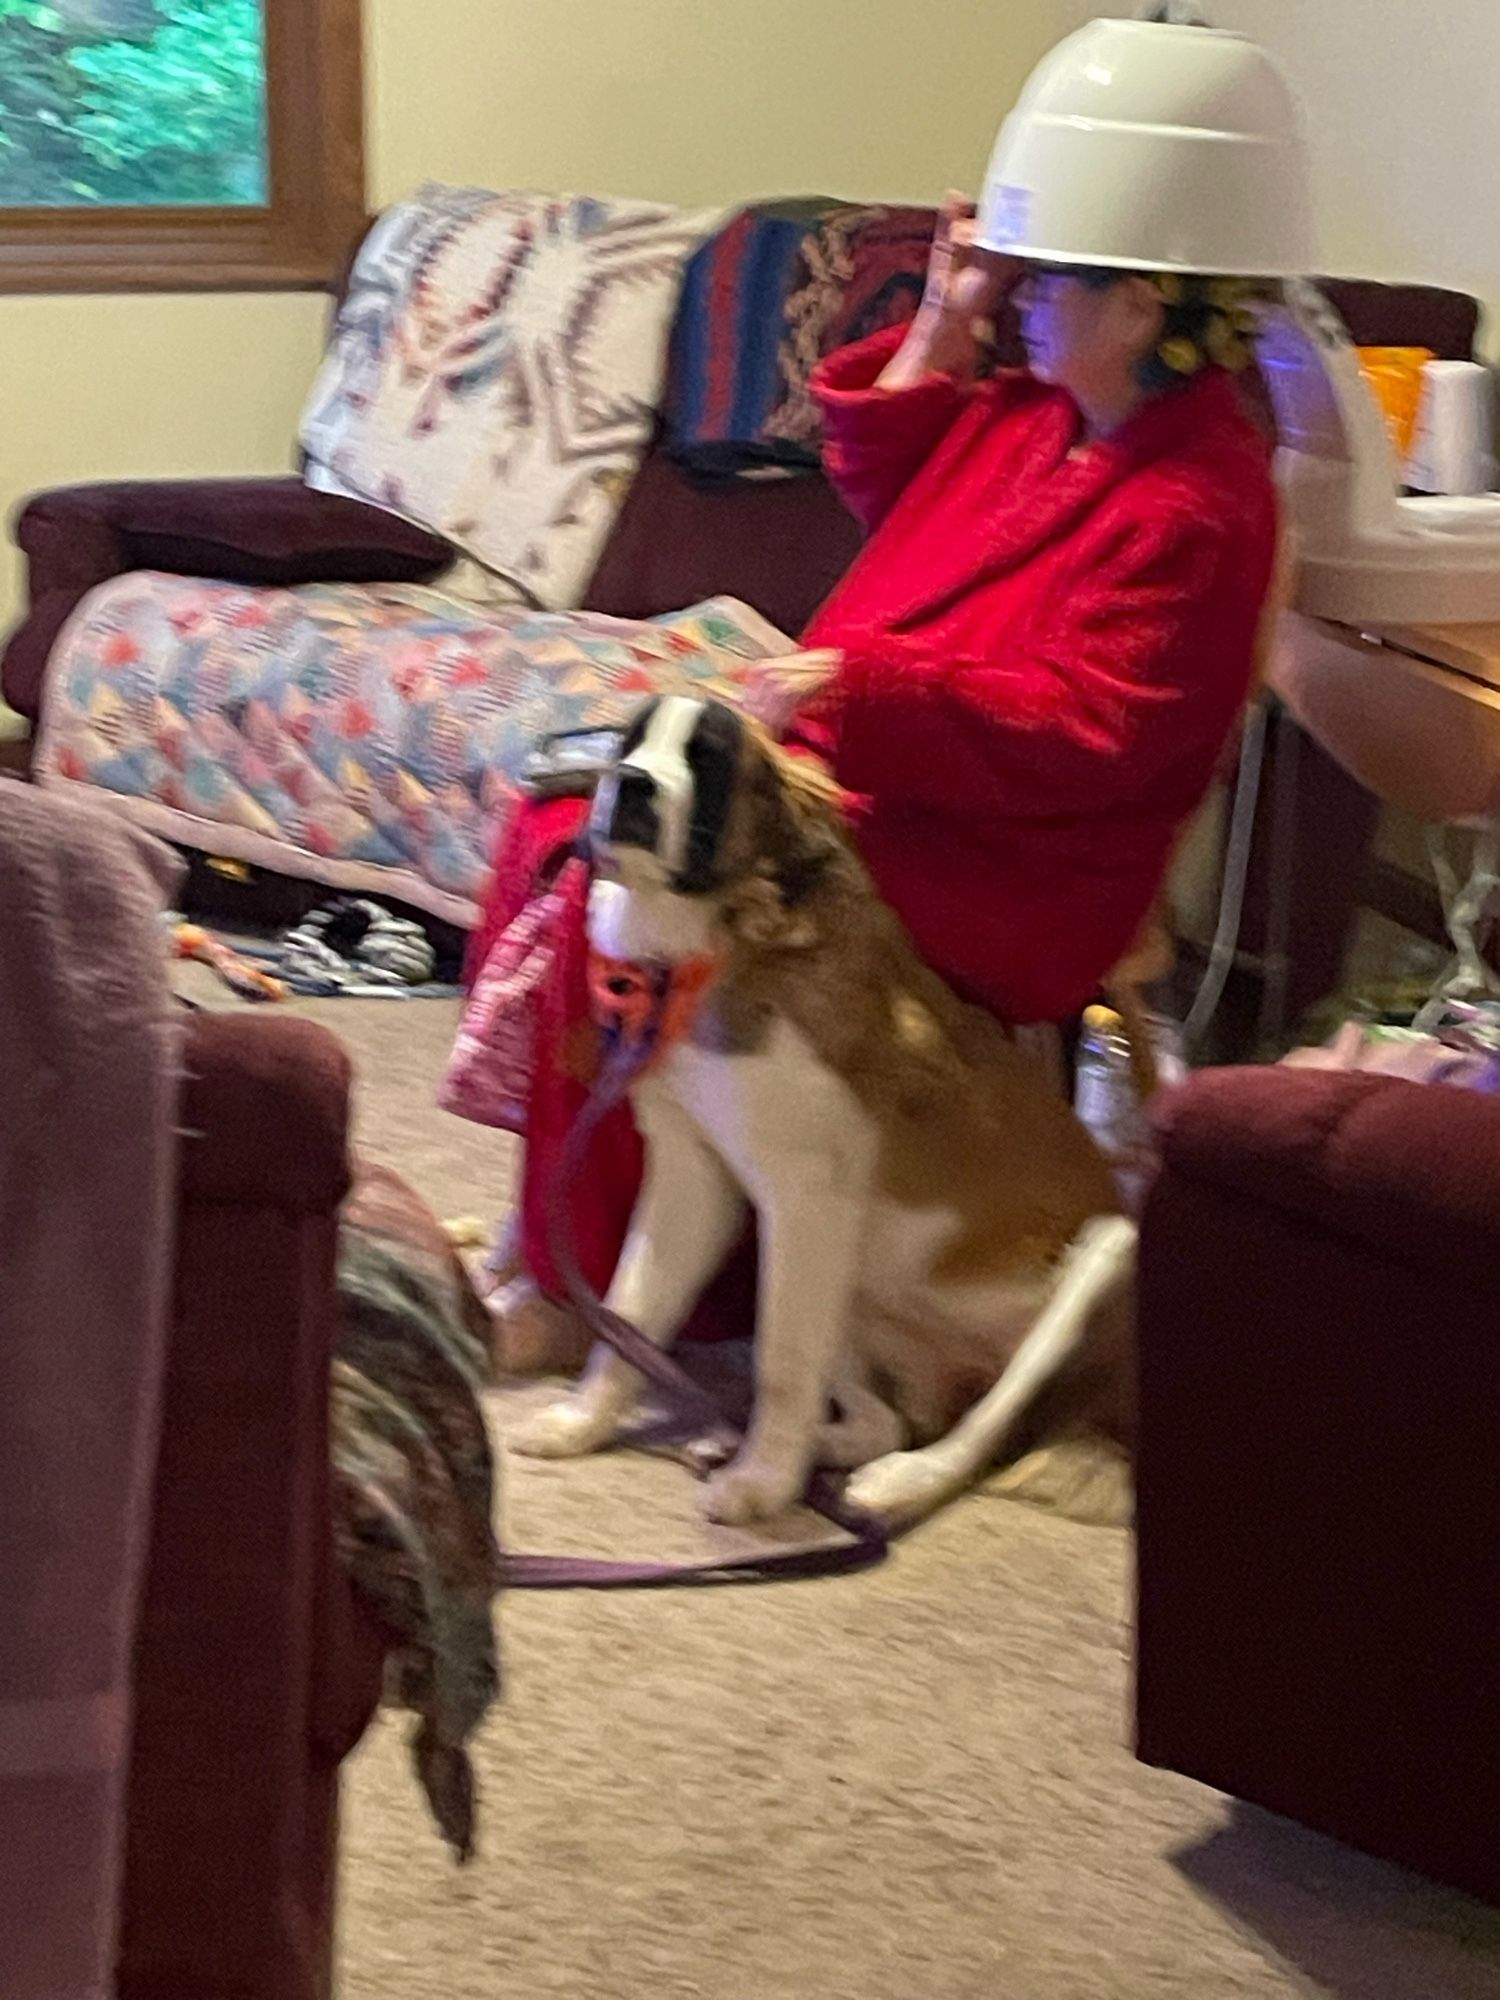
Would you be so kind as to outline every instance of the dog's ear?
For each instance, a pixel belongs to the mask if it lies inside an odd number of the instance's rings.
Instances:
[[[782,858],[777,872],[788,907],[795,906],[814,890],[843,846],[845,794],[824,765],[813,758],[793,756],[767,737],[757,745],[770,794],[769,807],[774,827],[783,828]]]
[[[748,726],[742,780],[746,793],[744,840],[753,864],[732,896],[731,922],[743,935],[759,944],[787,949],[805,949],[818,940],[818,928],[806,907],[844,850],[845,840],[840,810],[844,795],[825,769],[814,761],[789,756],[757,728]]]
[[[744,755],[745,723],[737,711],[717,701],[705,702],[684,752],[692,783],[692,805],[683,864],[672,884],[679,894],[706,895],[723,886],[731,818]]]

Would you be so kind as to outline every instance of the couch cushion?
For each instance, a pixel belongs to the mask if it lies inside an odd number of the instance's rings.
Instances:
[[[701,485],[658,446],[639,473],[586,595],[589,608],[627,618],[645,618],[666,609],[725,594],[753,605],[786,634],[799,634],[858,553],[861,531],[820,473]]]

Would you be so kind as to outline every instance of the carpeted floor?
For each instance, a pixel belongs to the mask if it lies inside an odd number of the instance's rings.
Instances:
[[[502,1613],[509,1696],[478,1748],[484,1795],[481,1859],[457,1872],[424,1821],[395,1726],[377,1728],[351,1767],[346,1797],[341,2000],[879,2000],[1500,2000],[1500,1918],[1183,1781],[1137,1767],[1127,1752],[1129,1540],[982,1495],[958,1506],[866,1579],[687,1595],[510,1597]],[[454,1010],[444,1004],[333,1002],[310,1006],[356,1053],[361,1142],[405,1171],[446,1215],[495,1210],[509,1181],[506,1143],[430,1108]],[[504,1465],[500,1524],[511,1547],[675,1555],[702,1550],[691,1482],[674,1464],[622,1455],[578,1466]],[[535,1390],[493,1399],[498,1433],[515,1402]]]

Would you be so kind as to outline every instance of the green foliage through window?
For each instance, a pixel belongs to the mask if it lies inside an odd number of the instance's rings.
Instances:
[[[262,0],[0,0],[0,206],[62,207],[188,205],[262,206],[267,200],[266,84]]]

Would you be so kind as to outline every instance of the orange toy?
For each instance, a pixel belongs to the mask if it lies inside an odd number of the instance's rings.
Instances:
[[[199,926],[184,923],[177,926],[173,935],[175,957],[205,964],[215,971],[229,988],[245,999],[257,1001],[284,1001],[289,991],[281,982],[258,968]]]
[[[628,1046],[636,1046],[653,1039],[652,1061],[689,1031],[719,966],[711,955],[686,959],[672,966],[644,966],[589,952],[588,979],[591,1007],[596,1023]]]

